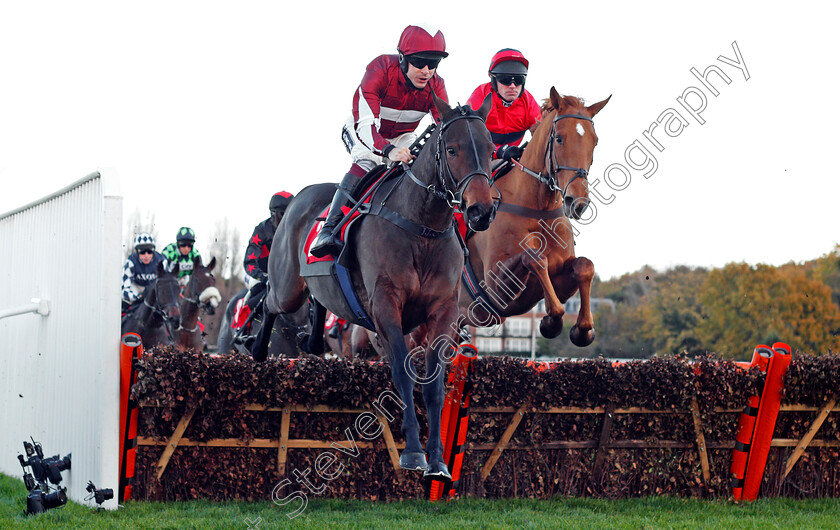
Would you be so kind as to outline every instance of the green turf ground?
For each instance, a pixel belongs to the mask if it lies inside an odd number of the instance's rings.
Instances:
[[[132,501],[117,511],[95,512],[84,506],[73,503],[37,516],[24,517],[26,491],[21,480],[0,475],[0,529],[19,528],[161,528],[181,529],[196,528],[305,528],[322,529],[385,528],[391,530],[418,528],[437,528],[451,530],[495,528],[563,528],[658,529],[662,528],[783,529],[840,528],[840,499],[826,499],[798,501],[787,499],[760,500],[754,503],[738,505],[723,501],[688,500],[671,498],[648,498],[612,501],[595,499],[519,500],[485,500],[473,499],[436,503],[420,501],[372,502],[313,499],[297,518],[290,520],[284,515],[292,505],[281,507],[268,502],[251,503],[241,502],[218,503],[203,501],[160,503]]]

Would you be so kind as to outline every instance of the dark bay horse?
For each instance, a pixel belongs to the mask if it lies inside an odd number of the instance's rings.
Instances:
[[[308,323],[309,309],[308,304],[304,304],[296,313],[289,315],[279,315],[275,321],[269,344],[268,356],[277,357],[295,357],[301,353],[298,343],[299,336],[308,333]],[[250,329],[245,332],[232,326],[237,303],[243,299],[247,293],[248,289],[242,289],[231,298],[226,307],[224,315],[220,325],[217,347],[220,354],[227,354],[237,352],[250,354],[245,343],[248,335],[255,335],[260,327],[261,314],[254,315]]]
[[[425,470],[425,475],[441,479],[451,477],[443,460],[440,424],[444,393],[445,364],[457,345],[451,325],[458,316],[458,282],[464,262],[463,251],[453,227],[454,208],[459,203],[472,230],[485,230],[491,224],[495,208],[488,177],[493,145],[484,121],[490,108],[490,99],[477,111],[465,107],[451,108],[442,100],[434,98],[442,121],[413,162],[388,193],[375,193],[370,205],[384,205],[401,220],[400,225],[379,215],[364,215],[349,228],[348,243],[350,280],[389,357],[394,384],[402,401],[398,404],[403,410],[402,430],[406,445],[399,459],[403,469]],[[303,304],[309,290],[316,301],[314,325],[310,337],[310,351],[323,347],[324,306],[349,322],[362,323],[357,314],[347,310],[332,275],[302,277],[306,264],[305,242],[310,226],[329,204],[335,190],[334,183],[309,186],[298,194],[288,208],[275,234],[268,263],[271,288],[267,298],[268,320],[278,313],[293,313]],[[425,351],[426,376],[422,381],[429,426],[428,464],[420,442],[418,422],[414,410],[413,389],[417,378],[403,336],[422,323],[427,323],[431,332],[442,340],[432,341]],[[258,337],[256,354],[263,352],[265,337]]]
[[[161,262],[157,268],[157,278],[146,288],[142,302],[135,310],[123,317],[121,330],[122,334],[130,332],[137,333],[141,336],[144,348],[148,349],[161,344],[166,345],[173,345],[175,333],[180,324],[180,288],[177,277],[180,268],[176,265],[173,272],[167,272]]]
[[[221,301],[221,294],[216,286],[216,280],[212,273],[217,259],[213,257],[207,266],[202,266],[200,258],[195,258],[193,262],[193,271],[181,294],[180,309],[181,316],[180,323],[176,333],[175,347],[179,351],[190,349],[203,352],[204,346],[203,334],[199,325],[199,316],[202,311],[210,315],[214,314]]]
[[[593,160],[593,152],[598,140],[592,119],[607,103],[609,98],[586,107],[579,98],[559,95],[553,86],[543,108],[543,116],[520,160],[509,173],[494,182],[502,195],[497,218],[487,231],[476,233],[468,239],[469,260],[474,276],[470,281],[466,273],[460,298],[462,314],[470,325],[489,326],[499,323],[499,318],[523,314],[544,298],[547,316],[541,320],[540,331],[544,337],[554,338],[563,330],[564,303],[579,289],[581,306],[576,323],[570,331],[570,339],[576,346],[588,346],[594,338],[594,324],[589,304],[591,282],[594,276],[594,266],[588,258],[575,256],[574,236],[570,219],[580,219],[589,205],[587,175]],[[484,284],[485,297],[475,302],[468,291],[468,284]]]

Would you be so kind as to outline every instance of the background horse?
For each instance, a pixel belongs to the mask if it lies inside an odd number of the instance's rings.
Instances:
[[[204,335],[199,325],[199,315],[202,310],[208,314],[213,315],[221,300],[221,294],[216,286],[216,280],[212,273],[217,260],[214,256],[206,267],[201,265],[201,259],[196,257],[193,261],[193,271],[188,282],[183,289],[179,308],[181,314],[180,325],[176,333],[175,348],[180,351],[191,349],[195,351],[204,351]]]
[[[379,360],[385,357],[378,339],[373,332],[359,325],[353,323],[347,322],[344,328],[339,330],[337,338],[330,336],[329,330],[325,330],[325,341],[328,347],[335,356],[349,360],[355,358],[361,358],[367,360]]]
[[[298,311],[290,315],[279,315],[274,324],[269,344],[268,355],[274,357],[297,357],[301,352],[298,343],[299,337],[308,333],[309,313],[309,304],[305,304]],[[237,303],[244,298],[248,291],[247,289],[242,289],[229,300],[221,323],[217,342],[217,346],[219,354],[240,353],[251,354],[243,341],[243,337],[238,329],[232,327]],[[256,319],[252,321],[252,327],[247,333],[251,335],[257,334],[262,319],[262,315],[255,315]]]
[[[177,264],[172,272],[166,272],[162,262],[157,266],[157,278],[144,290],[142,302],[132,311],[123,317],[121,330],[122,334],[130,332],[138,333],[141,337],[144,348],[148,349],[161,344],[169,345],[173,344],[175,330],[180,326],[180,288],[177,278],[179,268]]]
[[[575,256],[574,239],[570,219],[580,219],[589,205],[587,175],[593,160],[593,152],[598,140],[592,119],[608,102],[610,98],[586,107],[579,98],[559,95],[553,86],[543,108],[543,117],[521,157],[521,162],[495,183],[501,194],[497,218],[487,231],[473,234],[468,240],[469,263],[475,275],[470,283],[485,286],[486,299],[479,304],[474,302],[463,281],[460,299],[462,314],[467,323],[478,326],[491,326],[500,322],[500,318],[526,313],[544,297],[547,315],[541,320],[540,331],[545,338],[554,338],[562,331],[565,302],[579,289],[581,302],[577,321],[570,331],[570,339],[576,346],[588,346],[594,338],[594,325],[589,303],[591,282],[594,276],[594,266],[588,258]]]
[[[430,137],[410,168],[397,178],[388,192],[389,182],[370,199],[372,207],[385,204],[400,225],[379,215],[364,215],[349,228],[346,256],[352,284],[390,359],[393,379],[402,401],[403,415],[402,429],[406,444],[399,463],[403,469],[425,470],[425,475],[437,478],[450,478],[442,456],[440,424],[444,393],[445,360],[449,358],[455,345],[451,325],[457,317],[458,279],[464,264],[463,251],[453,228],[454,207],[460,200],[468,224],[475,230],[486,230],[495,215],[488,174],[493,145],[484,121],[492,103],[488,97],[477,113],[468,107],[451,108],[442,100],[434,98],[442,123]],[[328,206],[335,190],[334,183],[306,187],[292,201],[275,233],[268,264],[271,289],[266,299],[267,323],[275,314],[296,312],[306,300],[307,286],[315,299],[315,315],[309,346],[313,350],[323,346],[324,305],[337,315],[355,323],[362,323],[355,314],[347,310],[332,275],[301,277],[301,268],[306,262],[305,246],[307,235],[314,221]],[[425,352],[426,377],[423,381],[423,395],[428,414],[429,436],[427,444],[428,465],[419,440],[419,426],[414,410],[413,392],[416,374],[408,375],[413,368],[403,336],[424,321],[437,338]],[[258,336],[254,359],[260,359],[267,339]]]

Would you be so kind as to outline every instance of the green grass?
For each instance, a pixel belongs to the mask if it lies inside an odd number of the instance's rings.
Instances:
[[[724,501],[689,500],[663,497],[611,501],[596,499],[560,499],[548,501],[523,499],[505,500],[470,499],[448,502],[432,503],[421,501],[385,502],[346,501],[327,499],[312,499],[301,515],[291,521],[284,515],[293,505],[278,506],[268,502],[234,502],[218,503],[203,501],[161,503],[132,501],[117,511],[95,512],[84,506],[73,503],[37,516],[24,517],[26,491],[21,481],[0,474],[0,529],[17,528],[168,528],[177,529],[200,528],[250,528],[245,519],[255,522],[260,518],[259,528],[333,528],[338,529],[385,528],[392,530],[419,528],[437,528],[450,530],[496,528],[603,528],[615,529],[706,528],[760,529],[840,528],[840,499],[803,500],[773,499],[738,505]]]

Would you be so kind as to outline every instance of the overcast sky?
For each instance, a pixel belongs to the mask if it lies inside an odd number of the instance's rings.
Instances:
[[[336,7],[320,2],[79,1],[75,2],[3,2],[0,15],[0,213],[46,195],[100,168],[114,168],[119,176],[126,218],[135,210],[155,213],[162,246],[173,240],[179,225],[196,228],[198,249],[204,252],[216,222],[226,217],[245,236],[266,216],[269,197],[278,190],[296,192],[310,183],[339,180],[351,163],[339,136],[366,64],[380,53],[392,53],[406,24],[426,22],[444,31],[450,55],[439,67],[452,103],[465,102],[476,85],[486,82],[490,56],[503,47],[519,48],[532,62],[526,87],[540,101],[552,87],[592,103],[614,96],[594,121],[600,139],[589,178],[610,204],[594,203],[598,214],[587,225],[578,225],[577,253],[591,258],[603,279],[649,264],[659,269],[678,264],[720,266],[733,261],[776,264],[817,258],[840,241],[837,201],[838,77],[835,57],[840,46],[835,16],[818,2],[550,2],[484,2],[465,5],[448,2],[343,2]],[[655,172],[647,178],[625,159],[625,151],[636,141],[657,159]],[[715,96],[689,70],[704,71],[715,64],[732,82],[710,74]],[[674,138],[654,129],[657,148],[644,134],[655,120],[670,121]],[[705,109],[694,117],[677,101],[687,89],[685,104],[698,108],[705,97]],[[637,147],[630,160],[641,166],[645,154]]]

